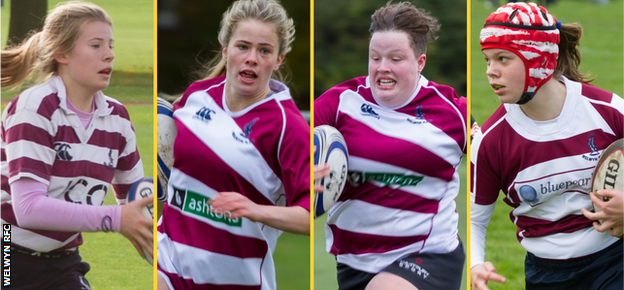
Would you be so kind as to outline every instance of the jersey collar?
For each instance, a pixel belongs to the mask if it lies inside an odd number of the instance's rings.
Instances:
[[[65,114],[77,114],[69,108],[67,104],[68,100],[65,86],[60,76],[54,75],[50,81],[50,83],[55,90],[57,91],[57,95],[60,101],[59,107],[64,110]],[[112,114],[113,108],[109,106],[105,95],[101,91],[97,91],[94,95],[95,109],[94,116],[106,116]]]

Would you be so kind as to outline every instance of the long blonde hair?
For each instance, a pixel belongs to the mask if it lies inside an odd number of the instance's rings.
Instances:
[[[52,75],[58,72],[58,64],[54,57],[55,52],[61,54],[68,53],[73,49],[86,23],[93,21],[100,21],[112,25],[112,21],[107,13],[101,8],[95,4],[77,1],[67,1],[59,4],[48,13],[42,30],[34,33],[20,44],[1,51],[1,87],[17,87],[35,74],[39,76],[35,83],[42,83]]]
[[[240,0],[233,3],[223,15],[220,25],[220,30],[218,36],[219,43],[223,46],[227,47],[233,34],[236,29],[238,24],[243,21],[253,19],[269,24],[275,29],[279,43],[278,55],[287,54],[292,48],[292,43],[295,37],[295,29],[293,19],[289,18],[284,8],[275,0]],[[207,63],[205,72],[199,79],[210,79],[226,74],[226,65],[220,53]],[[276,72],[278,79],[281,78],[280,73]]]

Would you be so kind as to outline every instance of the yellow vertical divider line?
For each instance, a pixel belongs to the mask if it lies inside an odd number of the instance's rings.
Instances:
[[[157,104],[157,53],[157,0],[153,0],[153,72],[153,153],[152,151],[153,159],[153,179],[157,187]],[[153,289],[157,290],[157,262],[156,239],[155,239],[157,230],[156,227],[156,214],[158,211],[156,199],[156,195],[154,195],[153,202],[153,210],[154,216],[153,231],[154,235],[153,242]]]
[[[467,184],[466,189],[467,193],[467,214],[466,233],[467,254],[466,261],[467,269],[466,273],[467,277],[467,289],[471,289],[471,272],[470,268],[471,262],[471,228],[470,224],[471,202],[470,194],[471,190],[471,168],[470,164],[471,156],[471,143],[469,138],[467,141],[467,179],[466,177]],[[471,124],[470,118],[471,116],[471,44],[471,0],[467,0],[466,36],[467,56],[467,73],[466,77],[467,85],[467,121],[468,131],[470,134]]]
[[[314,179],[314,163],[312,159],[314,155],[313,133],[314,123],[314,109],[313,105],[314,97],[314,0],[310,0],[310,135],[310,151],[309,149],[311,159],[310,166],[310,240],[310,290],[314,289],[314,217],[313,219],[314,201],[313,181]]]

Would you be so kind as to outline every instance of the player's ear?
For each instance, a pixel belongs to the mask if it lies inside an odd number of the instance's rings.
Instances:
[[[418,73],[421,73],[425,66],[426,62],[426,56],[425,54],[421,54],[417,59],[417,63]]]
[[[55,53],[53,55],[55,60],[60,64],[67,64],[68,62],[68,60],[66,54],[57,52],[53,52]]]
[[[276,71],[278,70],[284,58],[284,54],[280,55],[279,54],[276,64],[274,66],[273,70]]]
[[[223,61],[227,63],[227,47],[223,45],[222,48],[222,57]]]

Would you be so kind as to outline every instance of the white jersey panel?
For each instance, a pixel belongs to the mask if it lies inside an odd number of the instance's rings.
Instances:
[[[585,229],[571,233],[559,233],[539,238],[526,238],[522,239],[521,244],[525,249],[531,249],[530,252],[538,257],[546,259],[553,259],[560,260],[586,256],[606,248],[615,242],[617,238],[606,235],[597,231],[592,228]],[[593,241],[589,244],[587,241]]]
[[[196,284],[213,284],[220,285],[224,284],[247,285],[264,285],[262,289],[275,289],[275,287],[270,287],[271,283],[267,283],[267,281],[261,281],[260,269],[264,267],[263,271],[273,268],[272,259],[248,258],[240,258],[207,251],[199,251],[193,247],[171,241],[165,233],[158,233],[158,244],[163,243],[163,247],[158,247],[158,255],[163,257],[163,261],[159,265],[163,270],[186,279],[193,279]],[[211,261],[211,263],[205,263],[201,261]],[[172,255],[169,250],[176,253]],[[249,273],[255,273],[255,275],[249,275]],[[241,273],[248,273],[242,276]],[[181,260],[186,262],[182,264]],[[178,265],[184,265],[182,268]]]
[[[341,96],[341,100],[338,110],[342,113],[346,114],[379,133],[388,136],[400,139],[417,144],[443,159],[450,164],[458,164],[461,159],[461,148],[458,147],[456,142],[441,130],[429,123],[422,123],[418,129],[421,135],[414,134],[409,130],[405,130],[405,125],[412,116],[379,106],[373,103],[368,102],[358,94],[352,91],[345,91]],[[377,118],[363,117],[360,108],[362,103],[368,103],[379,115]],[[422,138],[422,136],[427,136],[427,138]]]
[[[281,195],[282,182],[274,173],[255,146],[249,142],[236,142],[232,136],[241,136],[245,134],[232,118],[215,103],[204,91],[194,93],[189,96],[185,106],[179,109],[174,112],[174,117],[180,121],[200,139],[206,146],[211,148],[223,161],[248,181],[255,186],[258,191],[272,200],[276,192]],[[217,112],[211,116],[212,120],[206,123],[199,118],[195,117],[197,111],[204,107]],[[245,158],[246,162],[240,162],[240,158]],[[205,133],[210,131],[210,135]]]
[[[25,247],[31,249],[35,249],[42,252],[48,252],[62,247],[66,245],[71,242],[81,234],[79,233],[75,234],[63,241],[52,239],[46,237],[32,232],[31,231],[14,226],[11,226],[11,239],[14,241],[19,241],[20,246]],[[2,220],[3,225],[7,223],[6,221]]]
[[[328,213],[328,217],[327,224],[336,224],[339,228],[350,229],[357,229],[358,232],[367,233],[375,233],[379,235],[390,236],[400,236],[417,235],[430,231],[433,214],[426,214],[387,208],[365,202],[358,200],[350,200],[345,202],[341,202],[332,207]],[[395,223],[396,219],[400,220],[411,221],[408,223]]]

